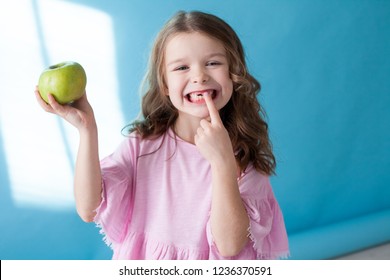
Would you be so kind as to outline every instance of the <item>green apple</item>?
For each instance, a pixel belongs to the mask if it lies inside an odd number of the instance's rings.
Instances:
[[[86,82],[86,74],[84,69],[79,63],[71,61],[67,61],[60,63],[56,64],[49,67],[42,72],[39,78],[38,87],[42,99],[48,103],[48,94],[52,94],[55,98],[57,102],[61,104],[65,104],[70,103],[78,99],[83,96],[85,92]]]

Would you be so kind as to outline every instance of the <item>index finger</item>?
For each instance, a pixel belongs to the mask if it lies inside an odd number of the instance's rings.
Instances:
[[[214,103],[211,96],[212,95],[206,94],[204,97],[206,104],[206,105],[208,109],[211,121],[211,123],[220,123],[222,122],[220,117],[219,112]]]

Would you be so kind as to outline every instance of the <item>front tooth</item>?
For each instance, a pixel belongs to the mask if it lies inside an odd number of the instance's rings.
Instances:
[[[194,92],[189,95],[194,96],[202,96],[207,92],[210,96],[213,92],[213,90],[208,91],[196,92]]]
[[[194,101],[198,101],[202,99],[203,99],[203,95],[199,95],[195,93],[192,93],[191,96],[191,100]]]
[[[213,90],[208,90],[210,91],[194,92],[190,93],[189,95],[191,100],[194,101],[198,101],[202,99],[204,99],[203,93],[204,94],[206,92],[211,96],[213,94]]]

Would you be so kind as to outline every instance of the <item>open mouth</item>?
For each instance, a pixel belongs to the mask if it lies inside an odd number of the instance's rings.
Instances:
[[[207,90],[203,91],[198,91],[187,94],[185,96],[188,101],[192,103],[204,103],[204,94],[207,93],[214,99],[216,97],[217,93],[217,91],[215,90]]]

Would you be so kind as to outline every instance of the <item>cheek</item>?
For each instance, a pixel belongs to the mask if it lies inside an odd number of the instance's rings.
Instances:
[[[171,76],[167,76],[166,81],[166,86],[169,92],[170,91],[171,91],[175,89],[178,85],[177,86],[178,82],[176,78],[175,80],[175,78]]]
[[[223,80],[226,87],[230,87],[233,88],[233,77],[232,77],[230,72],[228,70],[228,69],[222,73],[221,72],[220,79],[222,82]]]
[[[174,87],[172,82],[170,78],[168,76],[165,80],[165,87],[166,95],[170,95],[169,94],[172,90]]]
[[[226,79],[225,86],[225,90],[226,92],[231,94],[232,93],[233,93],[234,84],[232,79],[229,77],[230,78]]]

